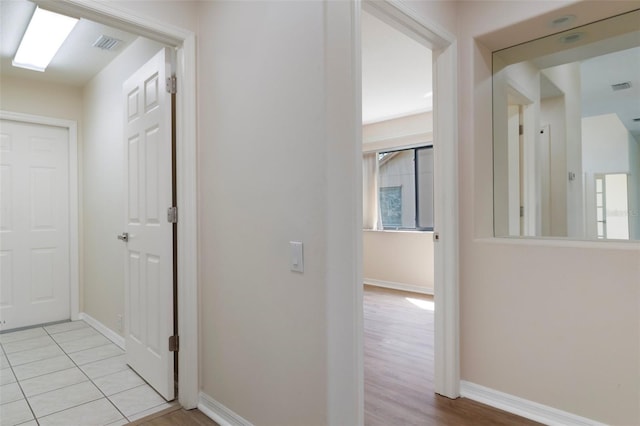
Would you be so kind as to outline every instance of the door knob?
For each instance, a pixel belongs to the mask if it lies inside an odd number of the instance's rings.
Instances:
[[[129,233],[125,232],[117,236],[118,239],[124,241],[124,242],[128,242],[129,238]]]

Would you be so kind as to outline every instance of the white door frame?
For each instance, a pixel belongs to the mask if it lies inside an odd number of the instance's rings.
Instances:
[[[435,392],[450,398],[459,398],[460,367],[459,344],[459,300],[458,293],[459,265],[458,248],[459,244],[458,223],[458,160],[457,117],[457,54],[455,37],[436,23],[421,16],[398,0],[386,0],[384,1],[362,1],[362,7],[395,28],[433,50],[434,109],[434,155],[435,179],[434,206],[437,225],[435,230],[440,236],[440,250],[435,249],[435,280],[434,297],[437,308],[435,312]],[[354,50],[359,68],[361,46],[356,46]],[[355,33],[360,34],[359,21]],[[357,83],[361,86],[361,74]]]
[[[0,110],[0,119],[14,121],[31,124],[35,124],[66,128],[68,131],[68,145],[69,201],[69,260],[70,298],[70,318],[77,321],[79,312],[79,215],[78,192],[78,162],[77,131],[77,122],[75,121],[22,113]]]
[[[177,54],[177,64],[176,75],[178,80],[176,128],[177,202],[179,214],[178,229],[178,333],[180,337],[178,399],[180,404],[187,409],[195,408],[198,403],[199,385],[198,368],[198,296],[197,265],[196,136],[196,41],[194,32],[176,26],[143,16],[138,16],[114,2],[103,2],[95,0],[35,0],[36,4],[54,11],[88,19],[146,37],[176,48]]]

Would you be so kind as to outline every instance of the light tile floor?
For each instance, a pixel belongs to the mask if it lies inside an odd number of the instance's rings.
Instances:
[[[126,365],[124,351],[82,320],[0,334],[0,426],[20,426],[42,425],[85,426],[122,425],[171,406],[133,371]]]

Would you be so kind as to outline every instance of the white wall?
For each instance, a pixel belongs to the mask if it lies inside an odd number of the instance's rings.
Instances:
[[[124,259],[123,243],[115,238],[124,231],[124,192],[123,175],[124,171],[123,106],[122,84],[133,72],[160,50],[160,45],[140,37],[92,79],[88,82],[83,91],[84,116],[83,187],[83,221],[84,227],[83,250],[83,311],[118,333],[123,334],[123,330],[118,329],[117,315],[124,314]]]
[[[630,238],[633,239],[640,240],[640,142],[630,134],[629,137],[629,157],[630,165],[629,188],[630,232]]]
[[[554,17],[570,14],[578,15],[577,24],[598,19],[611,8],[633,7],[629,2],[560,2],[530,1],[510,2],[468,1],[458,4],[460,30],[458,35],[460,179],[460,241],[461,375],[464,380],[606,423],[615,424],[639,424],[640,420],[638,377],[640,373],[640,252],[639,246],[605,243],[565,243],[537,240],[510,241],[492,238],[492,200],[491,51],[534,38],[549,31],[547,24]]]
[[[546,209],[548,222],[542,221],[542,236],[554,236],[559,237],[568,236],[567,227],[567,189],[568,177],[566,155],[567,157],[566,141],[567,137],[566,128],[566,108],[564,95],[541,99],[540,121],[542,126],[549,125],[549,145],[546,151],[547,157],[540,159],[541,163],[547,162],[548,177],[547,197],[548,205],[542,206],[543,218]],[[541,188],[543,193],[545,188]]]
[[[629,204],[629,210],[633,211],[638,201],[638,162],[637,158],[638,144],[615,113],[582,118],[582,129],[583,137],[582,156],[585,185],[585,215],[587,236],[591,238],[597,238],[596,223],[595,174],[623,173],[629,174],[628,184]],[[637,217],[630,214],[630,237],[637,239]]]
[[[555,170],[556,182],[565,188],[566,198],[566,215],[567,219],[565,235],[574,238],[584,238],[583,196],[582,165],[582,153],[581,149],[582,137],[581,119],[582,115],[581,106],[580,67],[579,63],[571,63],[549,68],[544,70],[544,75],[564,93],[564,108],[565,136],[564,146],[553,145],[553,153],[558,154],[562,151],[567,164],[565,170]],[[575,180],[568,181],[567,172],[575,173]],[[566,176],[561,179],[560,174]]]
[[[582,152],[583,171],[590,176],[596,173],[629,173],[630,169],[630,136],[628,131],[615,113],[596,116],[582,118],[583,145]]]

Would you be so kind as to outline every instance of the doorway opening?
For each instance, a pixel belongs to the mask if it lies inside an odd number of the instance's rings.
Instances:
[[[596,235],[598,239],[618,239],[625,240],[629,239],[630,232],[629,219],[628,182],[629,178],[627,173],[609,173],[607,174],[595,174],[594,177],[595,199],[595,221]]]
[[[176,72],[180,89],[176,96],[177,112],[176,120],[178,129],[176,135],[176,184],[179,192],[177,203],[180,213],[180,220],[177,225],[178,231],[178,276],[180,284],[178,290],[181,344],[179,363],[181,375],[179,401],[186,408],[194,408],[198,402],[197,368],[197,301],[195,225],[195,133],[195,38],[192,32],[175,27],[140,16],[136,16],[108,4],[81,5],[68,2],[57,2],[45,5],[57,12],[82,18],[89,18],[96,23],[132,33],[135,37],[144,36],[150,41],[174,48],[178,59]],[[106,315],[112,323],[105,329],[117,337],[118,333],[112,331],[121,328],[122,318],[115,315]],[[113,177],[113,170],[107,170],[103,175],[103,180]],[[100,192],[85,193],[85,197],[100,198]],[[82,300],[75,305],[83,304],[82,311],[88,310],[86,300]],[[113,91],[119,98],[122,91],[121,87]],[[72,319],[77,319],[77,308],[74,314],[72,309]],[[116,218],[121,221],[123,216],[120,212]],[[163,336],[162,341],[163,347],[167,343]],[[84,231],[90,224],[84,223]],[[116,243],[115,235],[110,235]],[[122,115],[117,118],[122,121]]]
[[[430,49],[399,31],[365,9],[361,14],[362,72],[363,229],[364,325],[364,406],[365,424],[388,424],[396,422],[416,423],[427,416],[429,400],[435,398],[434,379],[434,237],[434,170],[432,53]]]

